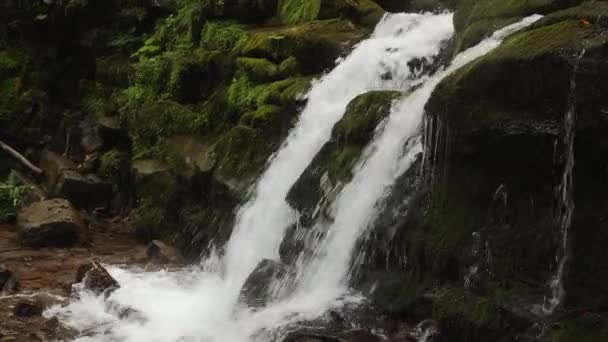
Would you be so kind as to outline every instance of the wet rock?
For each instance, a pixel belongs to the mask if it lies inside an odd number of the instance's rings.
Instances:
[[[71,201],[75,206],[82,208],[93,208],[107,205],[112,194],[112,185],[102,180],[94,174],[83,175],[73,170],[63,170],[59,176],[55,188],[54,194],[65,197]]]
[[[159,240],[155,240],[150,242],[146,248],[146,256],[150,258],[155,262],[160,263],[176,263],[181,262],[182,258],[178,251],[174,247],[167,244]]]
[[[76,165],[72,161],[47,149],[40,151],[38,166],[44,171],[44,177],[43,184],[46,189],[48,193],[53,193],[58,179],[62,171],[67,170],[76,170]]]
[[[19,243],[25,246],[38,247],[66,247],[73,246],[84,239],[85,226],[79,214],[72,206],[69,201],[62,199],[53,199],[34,203],[18,212],[17,224],[21,229],[18,235]]]
[[[271,294],[272,290],[270,287],[273,282],[285,277],[288,273],[288,268],[283,264],[273,260],[266,259],[261,261],[245,282],[241,291],[240,297],[249,305],[253,307],[263,306],[268,298]]]
[[[40,159],[39,163],[44,172],[44,185],[47,191],[51,196],[64,197],[70,200],[76,207],[83,208],[92,208],[105,205],[109,200],[112,194],[112,189],[110,184],[104,182],[93,174],[83,175],[78,171],[77,166],[70,160],[49,150],[43,150],[40,154]]]
[[[44,305],[42,302],[35,300],[23,300],[18,302],[15,306],[13,310],[13,315],[19,317],[30,317],[41,316],[44,309]]]
[[[18,282],[13,272],[1,265],[0,266],[0,292],[5,291],[10,292],[14,291],[18,289]]]
[[[388,91],[372,91],[361,95],[352,100],[347,107],[344,116],[334,127],[330,141],[326,143],[290,190],[286,199],[289,203],[301,213],[302,224],[308,226],[317,216],[326,215],[327,206],[339,192],[341,185],[349,182],[352,177],[352,170],[358,160],[364,148],[373,137],[377,125],[389,114],[392,102],[399,96],[400,92]]]
[[[112,292],[120,287],[120,285],[98,261],[93,261],[80,266],[77,271],[76,279],[76,283],[82,283],[85,289],[92,292],[97,295],[103,294],[107,297]]]

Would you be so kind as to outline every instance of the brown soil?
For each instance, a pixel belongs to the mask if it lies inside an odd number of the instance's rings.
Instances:
[[[45,307],[66,301],[78,267],[94,258],[104,263],[115,264],[134,264],[146,262],[145,246],[139,243],[128,234],[115,229],[106,228],[120,226],[107,222],[95,226],[90,232],[90,242],[85,246],[64,249],[52,248],[33,249],[19,246],[15,240],[19,227],[8,225],[0,225],[0,264],[14,273],[19,283],[19,290],[9,293],[0,291],[0,342],[11,341],[23,342],[61,339],[66,332],[60,328],[55,320],[48,320],[36,314],[31,317],[19,317],[14,314],[15,306],[24,302],[30,302]]]

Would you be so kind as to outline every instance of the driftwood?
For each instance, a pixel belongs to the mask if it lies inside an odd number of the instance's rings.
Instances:
[[[4,151],[10,155],[29,170],[37,176],[41,176],[43,174],[43,170],[42,170],[33,164],[26,158],[21,154],[11,147],[2,141],[0,141],[0,150]]]

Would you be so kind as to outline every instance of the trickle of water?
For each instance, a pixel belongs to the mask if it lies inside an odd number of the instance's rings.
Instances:
[[[568,107],[564,119],[562,135],[563,153],[565,163],[561,183],[558,189],[558,209],[559,215],[558,219],[560,244],[556,253],[555,260],[557,267],[557,271],[553,276],[549,283],[550,289],[550,297],[545,299],[542,311],[546,314],[552,314],[556,308],[560,306],[565,296],[565,289],[563,283],[563,278],[568,258],[569,231],[571,226],[573,213],[575,208],[574,197],[573,173],[575,164],[574,145],[576,134],[576,77],[580,63],[586,52],[583,48],[578,55],[574,66],[570,84],[570,89],[568,99]]]

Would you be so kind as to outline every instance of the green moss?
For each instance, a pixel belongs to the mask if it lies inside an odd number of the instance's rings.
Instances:
[[[257,83],[263,83],[275,80],[279,74],[279,67],[275,64],[263,58],[258,58],[240,57],[236,59],[236,64],[239,72],[243,73],[250,80]]]
[[[260,106],[271,104],[282,106],[296,103],[298,101],[306,94],[310,87],[311,77],[295,77],[271,83],[264,87],[257,98],[257,105]]]
[[[570,48],[578,46],[581,38],[589,29],[580,28],[578,21],[574,20],[567,20],[558,23],[537,28],[517,34],[509,38],[497,49],[488,56],[488,59],[499,58],[517,58],[521,59],[532,58],[544,54],[555,52],[559,49]]]
[[[382,119],[384,119],[390,110],[392,101],[402,94],[400,92],[386,91],[372,91],[357,97],[348,104],[343,119],[338,122],[334,128],[333,135],[334,139],[342,140],[346,142],[366,144],[369,141],[375,129]]]
[[[261,170],[270,154],[274,150],[275,146],[271,144],[269,139],[262,134],[261,130],[242,125],[237,125],[219,139],[215,145],[214,150],[218,158],[216,165],[219,173],[222,177],[229,179],[237,179],[242,181],[256,174]]]
[[[286,78],[288,77],[299,76],[301,71],[301,66],[296,57],[291,56],[282,61],[280,65],[279,66],[279,75]]]
[[[207,50],[229,51],[246,39],[248,35],[244,26],[231,22],[226,22],[210,21],[205,24],[201,33],[200,48]]]
[[[140,58],[148,57],[147,58],[153,57],[159,54],[162,50],[158,42],[155,38],[150,38],[146,40],[144,44],[137,52],[133,54],[133,57]]]
[[[321,8],[321,0],[280,0],[278,7],[278,16],[282,24],[296,24],[317,19]]]
[[[245,76],[241,75],[235,79],[228,90],[228,105],[242,113],[250,111],[265,105],[272,105],[283,106],[296,103],[300,98],[309,89],[311,78],[307,77],[296,77],[270,83],[266,84],[256,85]]]
[[[141,238],[147,241],[156,238],[160,233],[167,214],[164,208],[154,203],[150,200],[145,198],[139,201],[138,207],[131,211],[129,218],[130,223],[136,234]]]
[[[491,36],[492,33],[517,21],[521,19],[520,17],[515,17],[511,18],[502,18],[482,19],[475,22],[470,25],[461,33],[457,35],[456,42],[455,51],[458,52],[465,50],[475,45],[487,37]]]
[[[167,86],[167,82],[171,74],[172,62],[167,56],[160,56],[158,57],[141,59],[135,66],[135,81],[137,85],[149,89],[154,93],[158,94],[166,90]]]
[[[222,56],[216,52],[196,52],[185,54],[181,53],[177,54],[168,54],[167,57],[173,60],[171,73],[168,79],[168,89],[175,99],[182,102],[196,102],[210,93],[219,81],[219,70]]]
[[[100,164],[97,173],[105,179],[114,181],[118,181],[124,168],[126,157],[124,153],[118,150],[111,150],[104,153],[100,158]]]
[[[528,1],[512,0],[464,0],[459,5],[454,20],[456,30],[457,42],[455,54],[469,47],[478,43],[480,39],[489,34],[492,30],[501,28],[518,19],[525,16],[536,13],[543,14],[557,9],[576,5],[577,0],[568,0],[564,1],[548,0],[532,0]]]
[[[299,61],[303,73],[313,74],[322,71],[334,62],[336,57],[347,48],[349,44],[359,40],[369,33],[368,29],[357,26],[353,27],[352,23],[346,20],[333,19],[329,20],[315,21],[297,25],[257,31],[252,33],[249,38],[237,47],[237,51],[243,56],[265,58],[273,62],[278,63],[290,57],[294,57]]]
[[[239,122],[244,125],[265,130],[267,129],[271,132],[276,132],[281,129],[282,123],[283,109],[280,107],[272,105],[265,105],[254,111],[245,113],[241,118]]]

